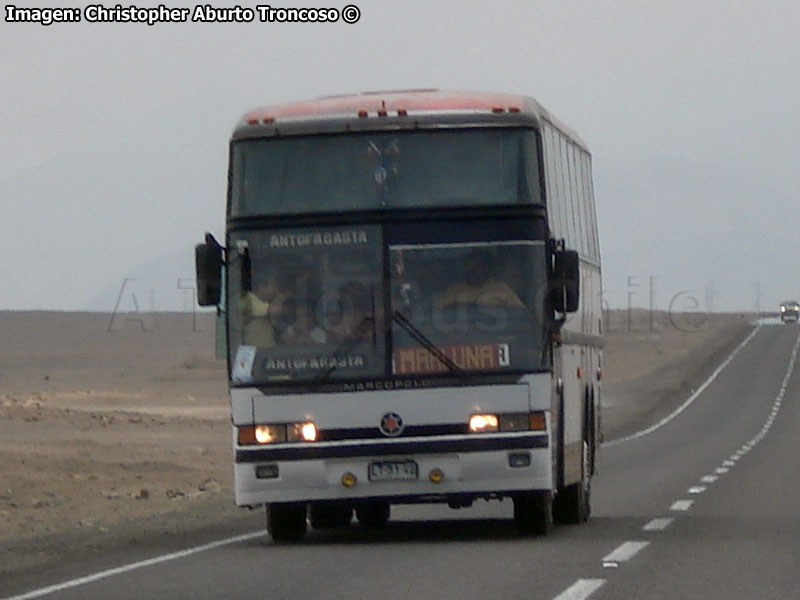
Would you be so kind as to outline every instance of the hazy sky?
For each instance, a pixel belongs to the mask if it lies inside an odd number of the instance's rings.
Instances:
[[[358,24],[55,24],[48,26],[0,22],[0,165],[0,309],[112,309],[125,282],[160,310],[188,306],[177,279],[192,277],[192,248],[206,230],[223,231],[227,143],[233,125],[244,111],[255,106],[336,93],[395,88],[428,87],[505,91],[532,95],[579,132],[593,151],[606,291],[611,304],[624,306],[634,285],[635,304],[646,305],[650,277],[655,278],[659,305],[687,289],[705,305],[710,294],[714,308],[753,308],[757,284],[765,307],[800,293],[798,222],[800,178],[800,4],[794,0],[747,2],[713,0],[655,3],[632,1],[355,1],[363,13]],[[345,6],[327,1],[272,6]],[[68,0],[60,6],[86,7]]]

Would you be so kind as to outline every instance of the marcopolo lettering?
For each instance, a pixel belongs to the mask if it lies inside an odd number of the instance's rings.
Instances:
[[[430,386],[430,382],[423,380],[380,380],[374,381],[348,383],[344,385],[344,391],[366,391],[385,390],[408,389],[422,388]]]

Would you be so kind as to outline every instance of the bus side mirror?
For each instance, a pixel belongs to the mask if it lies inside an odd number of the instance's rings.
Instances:
[[[196,245],[195,250],[196,274],[198,305],[203,306],[215,306],[220,303],[221,293],[221,271],[223,259],[223,249],[210,233],[205,234],[205,243]]]
[[[572,313],[578,311],[579,303],[580,271],[579,266],[580,262],[577,251],[571,250],[556,250],[554,254],[553,278],[551,282],[553,308],[559,313]]]

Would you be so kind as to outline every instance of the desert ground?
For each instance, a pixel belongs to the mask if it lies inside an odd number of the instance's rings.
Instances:
[[[188,531],[238,520],[249,528],[260,516],[233,506],[231,436],[224,364],[214,358],[214,316],[210,314],[160,314],[143,316],[84,313],[0,312],[0,574],[14,570],[44,568],[71,552],[101,553],[113,546],[157,536],[172,536],[180,548],[180,536]],[[611,311],[606,315],[603,378],[603,427],[606,441],[626,434],[678,404],[748,332],[752,316],[736,314],[671,315],[643,310]]]

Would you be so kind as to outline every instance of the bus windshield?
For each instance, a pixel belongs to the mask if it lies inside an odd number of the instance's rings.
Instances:
[[[245,232],[236,234],[231,241],[238,250],[229,262],[229,339],[231,351],[231,381],[241,384],[380,377],[385,369],[385,336],[383,332],[382,250],[380,229],[375,226],[336,227],[338,228]]]
[[[543,239],[430,242],[425,239],[410,240],[418,226],[404,224],[246,231],[232,233],[228,267],[228,297],[231,380],[234,385],[265,385],[291,382],[312,383],[434,375],[446,377],[474,373],[528,372],[543,369],[546,272],[545,248]],[[461,239],[480,230],[494,234],[502,227],[487,220],[468,226],[453,221],[425,229],[425,235],[441,238],[446,232]]]
[[[232,168],[230,213],[233,217],[419,207],[494,205],[510,205],[542,202],[535,133],[532,129],[510,128],[482,128],[477,129],[377,132],[305,136],[235,141],[232,147]]]
[[[392,359],[392,375],[425,375],[450,371],[463,374],[471,372],[528,371],[542,367],[544,342],[542,322],[546,284],[544,268],[545,249],[543,241],[517,240],[505,242],[404,245],[390,247],[392,267],[393,354]]]

